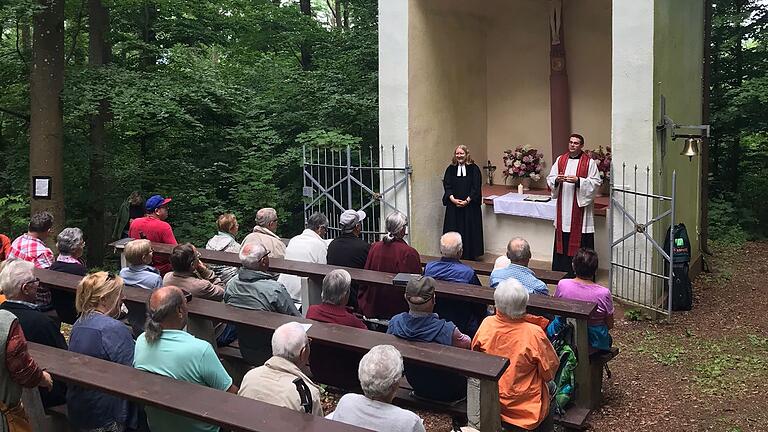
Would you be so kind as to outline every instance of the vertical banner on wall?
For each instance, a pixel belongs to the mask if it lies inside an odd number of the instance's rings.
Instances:
[[[550,14],[550,94],[551,116],[551,141],[553,161],[559,155],[567,151],[568,137],[571,132],[570,96],[564,40],[562,0],[552,0]]]

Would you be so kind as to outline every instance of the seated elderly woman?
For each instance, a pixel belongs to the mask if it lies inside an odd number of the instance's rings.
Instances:
[[[350,313],[346,306],[349,300],[351,281],[351,275],[345,270],[339,268],[328,273],[323,280],[321,298],[323,303],[309,306],[306,318],[322,322],[332,323],[364,329],[367,328],[361,319]]]
[[[99,272],[87,276],[78,284],[76,306],[81,315],[72,328],[69,347],[70,351],[129,366],[133,365],[134,343],[130,330],[121,322],[116,319],[120,313],[123,300],[123,290],[124,284],[122,278],[106,272]],[[80,431],[119,431],[137,428],[137,408],[128,402],[108,394],[70,384],[67,395],[68,420]]]
[[[548,322],[545,318],[525,314],[530,293],[515,279],[507,279],[499,283],[494,293],[496,315],[487,318],[482,322],[472,343],[473,350],[509,358],[510,364],[499,381],[502,427],[509,431],[553,431],[553,420],[550,410],[550,396],[547,383],[553,380],[559,366],[559,360],[544,330]]]
[[[163,281],[159,271],[151,265],[153,258],[153,252],[150,240],[144,239],[137,239],[127,243],[124,250],[124,255],[129,267],[121,268],[120,275],[126,285],[133,286],[150,290],[156,289],[162,286]]]
[[[386,229],[388,234],[371,246],[364,269],[382,272],[421,274],[420,254],[404,241],[408,221],[407,217],[398,211],[387,216],[385,223]],[[399,313],[408,311],[408,306],[404,297],[404,290],[391,287],[381,287],[361,285],[358,292],[358,305],[363,314],[367,317],[387,320]]]
[[[217,234],[208,241],[205,248],[209,250],[221,251],[235,253],[239,253],[241,248],[235,237],[239,229],[239,224],[234,214],[226,213],[219,216],[217,220],[217,226],[218,230]],[[211,265],[210,267],[214,272],[222,281],[225,286],[229,280],[237,274],[237,267],[221,265]]]
[[[55,262],[51,265],[50,270],[62,272],[80,276],[86,276],[87,270],[81,260],[84,250],[85,243],[82,230],[76,227],[74,228],[66,228],[61,231],[57,237],[57,247],[59,254]],[[53,305],[61,321],[69,324],[73,324],[77,318],[77,313],[75,309],[75,296],[71,293],[60,290],[52,290],[51,294]]]
[[[572,259],[572,266],[576,277],[572,279],[564,279],[559,281],[554,297],[592,302],[596,303],[597,307],[590,316],[588,331],[591,351],[610,350],[613,341],[608,331],[614,326],[614,309],[611,293],[609,289],[593,282],[598,266],[598,255],[593,249],[580,248]],[[559,316],[548,329],[550,333],[556,332],[562,321]]]
[[[402,356],[396,348],[390,345],[379,345],[374,347],[359,361],[358,374],[364,395],[349,393],[345,395],[340,399],[334,412],[328,416],[333,420],[381,432],[424,432],[425,428],[422,420],[418,415],[391,404],[403,373],[404,368]]]

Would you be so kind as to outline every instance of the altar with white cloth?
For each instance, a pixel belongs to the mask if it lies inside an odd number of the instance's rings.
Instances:
[[[557,209],[557,199],[551,199],[548,201],[536,201],[530,198],[542,195],[522,194],[510,192],[502,196],[496,196],[492,195],[485,198],[492,199],[493,203],[494,213],[548,220],[554,221]]]
[[[527,196],[549,196],[549,191],[545,189],[532,189],[522,194],[505,185],[483,185],[483,226],[485,234],[485,252],[490,255],[505,255],[508,241],[516,235],[525,238],[531,246],[532,259],[538,267],[551,265],[555,231],[553,223],[555,217],[557,201],[553,199],[546,202],[524,201]],[[599,258],[599,268],[607,270],[609,262],[609,253],[606,217],[608,197],[598,196],[595,200],[595,245]]]

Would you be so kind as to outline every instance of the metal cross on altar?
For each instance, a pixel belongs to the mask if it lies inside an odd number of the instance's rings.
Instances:
[[[488,185],[494,185],[493,178],[493,174],[497,168],[496,166],[492,165],[491,164],[490,160],[487,160],[487,165],[483,167],[487,174],[487,181]]]

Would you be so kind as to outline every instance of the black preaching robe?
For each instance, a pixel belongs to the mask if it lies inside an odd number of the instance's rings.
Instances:
[[[482,198],[482,178],[480,168],[475,164],[465,164],[466,176],[457,177],[458,165],[449,165],[446,169],[443,179],[444,193],[442,202],[446,207],[443,229],[443,233],[454,231],[461,234],[463,245],[463,259],[473,260],[484,254],[483,223],[481,210]],[[458,200],[464,200],[470,197],[470,202],[466,207],[460,208],[453,204],[450,199],[451,194]]]

